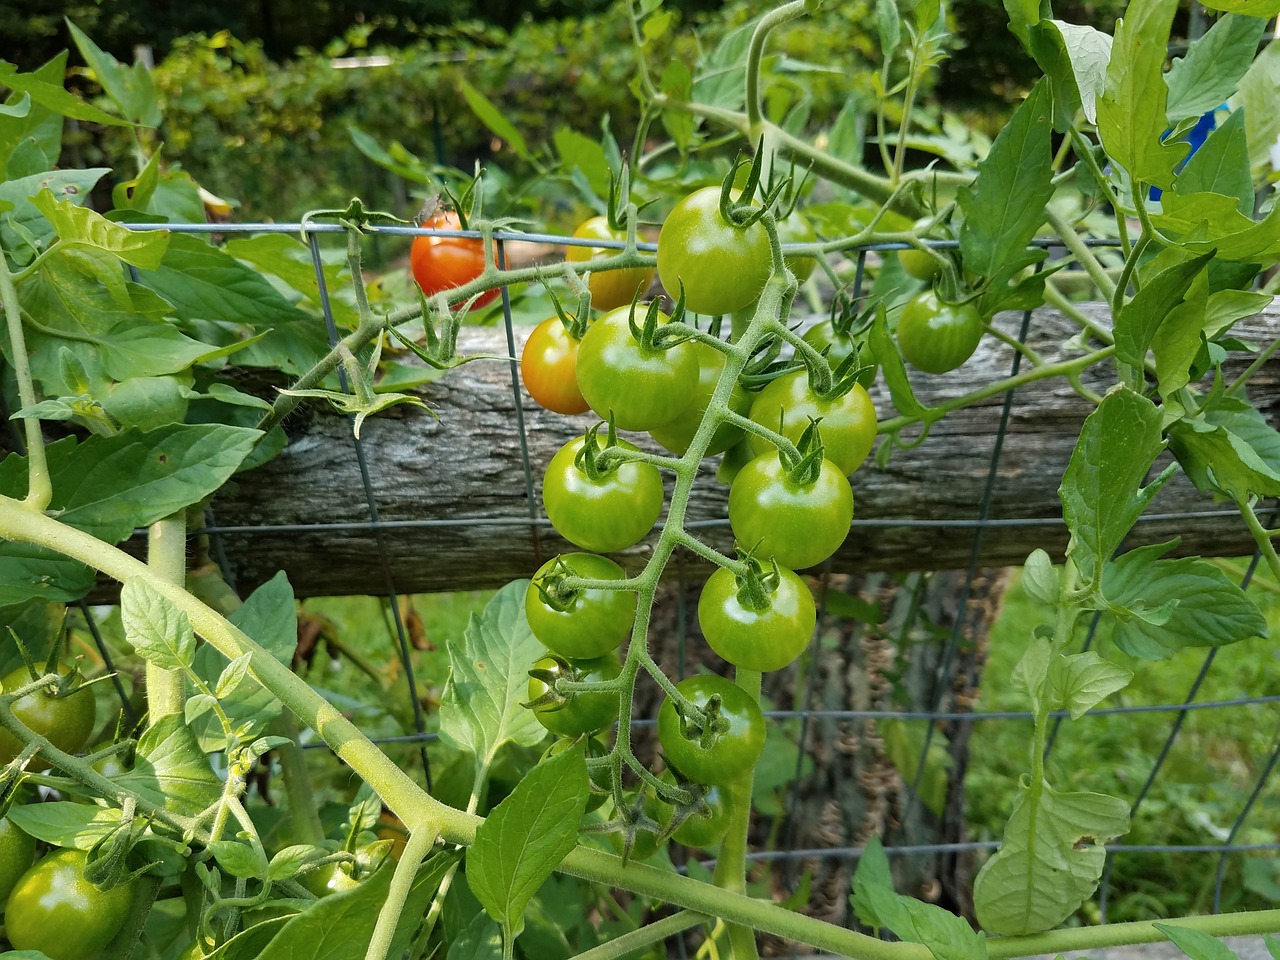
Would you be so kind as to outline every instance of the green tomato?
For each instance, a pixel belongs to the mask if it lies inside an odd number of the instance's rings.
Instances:
[[[620,566],[607,558],[587,553],[572,553],[552,559],[539,568],[526,591],[525,600],[526,617],[535,636],[552,652],[566,658],[589,658],[601,656],[617,649],[630,633],[636,605],[636,594],[630,590],[580,589],[560,606],[543,597],[540,587],[549,575],[560,570],[579,577],[600,580],[624,580],[626,575]]]
[[[36,841],[21,830],[6,817],[0,820],[0,909],[7,899],[20,877],[31,867],[35,857]]]
[[[846,333],[838,332],[831,320],[825,320],[808,329],[803,336],[804,340],[820,352],[826,349],[828,363],[834,369],[857,350],[862,361],[866,366],[856,381],[863,387],[869,389],[875,380],[878,369],[878,364],[868,340],[857,341]]]
[[[830,460],[823,459],[816,479],[808,485],[794,482],[776,452],[757,457],[740,470],[733,480],[729,495],[728,514],[736,541],[755,551],[760,559],[772,558],[786,568],[803,569],[822,563],[836,551],[848,535],[854,512],[854,497],[848,480]]]
[[[579,389],[592,410],[604,420],[612,415],[618,429],[646,431],[675,419],[687,405],[698,381],[698,363],[690,343],[684,342],[666,349],[652,349],[644,346],[634,337],[630,323],[632,309],[630,305],[605,313],[589,326],[578,347],[576,374]],[[636,323],[643,323],[642,305],[636,305]],[[660,323],[670,322],[668,315],[660,314]]]
[[[108,945],[124,925],[133,903],[134,883],[127,883],[104,891],[83,877],[88,855],[80,850],[62,849],[45,856],[19,878],[10,895],[5,911],[5,934],[15,950],[39,950],[51,960],[92,960]]]
[[[707,315],[728,314],[747,306],[758,298],[773,269],[768,233],[758,220],[746,229],[725,221],[719,209],[721,188],[716,186],[698,190],[678,202],[664,222],[659,235],[657,257],[658,276],[669,296],[676,298],[683,282],[686,310]]]
[[[587,281],[593,308],[602,311],[616,309],[630,304],[639,291],[642,296],[651,284],[654,276],[653,268],[638,267],[607,271],[592,270]],[[611,228],[605,216],[594,216],[583,222],[572,234],[575,239],[626,241],[626,231]],[[591,247],[572,245],[565,248],[568,262],[594,262],[615,256],[621,252],[619,248]]]
[[[588,768],[590,790],[584,812],[590,812],[599,808],[611,795],[611,775],[608,767]],[[580,749],[584,743],[584,738],[573,739],[557,738],[543,753],[542,759],[545,760],[572,749]],[[585,755],[587,759],[606,757],[610,749],[596,737],[585,737]]]
[[[958,368],[970,358],[976,350],[984,330],[983,318],[973,303],[951,304],[940,300],[935,292],[931,290],[917,295],[904,306],[897,325],[898,343],[904,357],[911,365],[926,373],[941,374]]]
[[[85,746],[93,732],[96,716],[96,707],[93,694],[77,680],[74,688],[65,695],[57,697],[43,690],[32,692],[14,702],[11,709],[14,716],[32,731],[49,740],[53,747],[68,753],[76,753]],[[16,737],[7,730],[0,729],[0,763],[9,763],[21,752],[22,746]],[[13,670],[0,681],[0,690],[9,691],[21,688],[31,682],[30,671],[24,666]],[[72,668],[60,664],[57,671],[63,675],[70,673]]]
[[[682,680],[675,689],[699,708],[705,709],[714,702],[715,723],[710,731],[695,730],[678,712],[670,699],[664,700],[659,710],[658,723],[659,742],[667,761],[689,779],[702,784],[725,786],[745,776],[757,763],[764,747],[765,723],[760,707],[752,697],[730,680],[716,675],[699,675]]]
[[[715,652],[729,663],[744,669],[765,672],[780,669],[794,661],[808,646],[816,626],[816,609],[810,590],[801,578],[788,568],[778,567],[779,579],[772,591],[769,605],[760,611],[743,604],[735,575],[722,567],[709,577],[700,595],[698,606],[698,622],[705,639]],[[674,760],[676,767],[692,777],[678,761]]]
[[[575,545],[594,552],[603,553],[624,549],[635,544],[651,531],[661,512],[665,496],[661,475],[652,464],[634,462],[622,463],[597,480],[593,480],[575,462],[585,440],[578,438],[567,443],[552,459],[545,472],[542,493],[545,513],[556,531]],[[618,444],[622,449],[636,450],[636,446],[620,440]]]
[[[679,456],[684,454],[703,418],[727,361],[726,355],[711,345],[701,342],[692,342],[698,360],[699,376],[691,401],[682,413],[673,420],[651,430],[650,435],[667,450]],[[742,429],[724,422],[714,432],[705,455],[712,456],[725,452],[742,438]],[[730,409],[746,417],[753,398],[737,381],[733,387],[728,402]]]
[[[536,718],[548,731],[562,737],[575,738],[596,733],[612,725],[618,718],[619,700],[617,693],[575,693],[567,704],[559,706],[552,705],[533,708]],[[607,655],[592,659],[569,661],[571,669],[584,682],[599,682],[616,678],[621,673],[621,664],[616,655]],[[549,691],[550,687],[541,679],[530,677],[527,688],[528,700],[533,702]],[[553,657],[539,659],[533,669],[548,671],[558,676],[562,673],[561,667]]]
[[[845,394],[830,400],[821,399],[810,391],[806,369],[800,368],[771,381],[756,398],[751,408],[750,419],[782,434],[795,444],[812,419],[821,418],[820,433],[825,449],[825,457],[847,476],[853,473],[869,455],[877,435],[877,420],[874,406],[865,388],[855,383]],[[767,440],[753,435],[748,440],[757,455],[772,452],[774,448]]]

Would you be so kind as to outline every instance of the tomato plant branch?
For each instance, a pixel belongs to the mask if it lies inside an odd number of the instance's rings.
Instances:
[[[1265,560],[1272,575],[1276,580],[1280,582],[1280,560],[1270,534],[1262,525],[1254,509],[1255,500],[1241,496],[1236,496],[1235,502],[1248,528]]]
[[[186,509],[152,524],[148,531],[148,564],[158,577],[177,585],[184,584],[186,571],[186,538],[187,526]],[[185,700],[184,675],[182,669],[166,669],[148,660],[146,667],[146,692],[149,726],[163,718],[183,714]]]
[[[1111,356],[1114,352],[1114,346],[1107,346],[1075,359],[1049,363],[991,383],[967,394],[944,401],[928,409],[927,416],[910,416],[904,415],[880,421],[878,431],[882,434],[894,434],[909,426],[919,422],[935,422],[947,413],[1042,379],[1060,376],[1070,377]]]
[[[418,869],[438,838],[438,832],[425,825],[420,825],[411,831],[405,846],[395,867],[387,897],[379,912],[366,954],[366,960],[385,960],[388,956],[397,926],[409,895]]]
[[[759,84],[764,48],[769,34],[781,25],[804,16],[806,12],[806,0],[794,0],[776,8],[762,16],[756,25],[749,43],[745,65],[745,100],[748,124],[753,128],[759,127],[762,119]]]
[[[725,787],[726,801],[730,810],[729,825],[720,847],[713,875],[714,882],[721,888],[740,893],[746,893],[746,857],[751,814],[752,785],[755,771],[753,766],[742,777]],[[753,960],[759,956],[754,933],[750,927],[739,924],[730,924],[726,927],[735,960]],[[738,668],[735,679],[738,685],[758,704],[761,688],[761,676],[759,672]]]
[[[685,931],[705,921],[707,916],[695,912],[684,910],[648,924],[574,956],[571,960],[619,960]]]
[[[1103,297],[1109,302],[1115,298],[1116,284],[1072,224],[1050,206],[1045,208],[1046,221],[1068,249],[1089,274]]]
[[[12,366],[22,408],[28,409],[36,405],[37,399],[25,340],[17,291],[6,258],[0,252],[0,302],[5,314],[9,343],[7,359]],[[45,511],[52,498],[52,485],[48,467],[41,422],[38,417],[25,416],[23,420],[28,462],[28,489],[24,502],[30,510]]]

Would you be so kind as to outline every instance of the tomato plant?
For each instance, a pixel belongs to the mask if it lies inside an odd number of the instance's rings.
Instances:
[[[655,271],[651,268],[636,267],[612,270],[592,271],[587,281],[593,308],[603,311],[613,310],[630,304],[637,294],[643,296],[652,283]],[[606,216],[595,216],[581,223],[572,234],[573,238],[626,241],[626,230],[612,228]],[[572,245],[566,247],[566,260],[575,263],[593,263],[617,255],[621,249]]]
[[[775,567],[774,571],[752,583],[750,574],[745,581],[726,568],[717,569],[704,584],[697,607],[699,627],[711,648],[726,661],[744,669],[763,672],[780,669],[794,661],[809,645],[816,622],[816,608],[808,587],[798,575],[785,567]],[[676,759],[678,769],[685,770]]]
[[[800,475],[787,465],[776,452],[759,455],[739,470],[731,485],[728,507],[729,520],[737,541],[756,552],[762,559],[771,557],[784,566],[793,569],[804,569],[821,563],[835,552],[848,534],[854,511],[854,499],[848,479],[829,459],[821,459],[816,470],[807,465],[800,468]]]
[[[765,728],[763,715],[755,700],[732,681],[717,675],[703,674],[687,678],[676,685],[676,691],[705,714],[701,721],[681,715],[670,698],[663,701],[658,718],[659,742],[669,763],[684,776],[698,783],[723,786],[733,783],[754,767],[764,748]]]
[[[623,549],[636,543],[649,533],[661,512],[664,501],[664,490],[660,474],[652,464],[628,461],[601,467],[595,465],[595,441],[584,437],[568,442],[551,460],[544,475],[542,494],[545,512],[557,532],[576,545],[595,552],[609,552]],[[636,446],[618,439],[614,447],[626,451],[636,451]]]
[[[674,420],[687,406],[698,382],[699,370],[697,357],[690,343],[684,342],[667,347],[654,345],[653,338],[670,317],[651,306],[646,317],[643,331],[636,323],[632,307],[628,306],[605,313],[591,324],[579,347],[577,371],[579,389],[593,411],[606,420],[611,416],[620,430],[648,430]]]
[[[601,656],[616,649],[629,636],[636,605],[635,595],[632,591],[580,588],[565,594],[555,581],[566,575],[599,580],[623,580],[625,571],[611,559],[588,553],[572,553],[554,558],[539,568],[526,591],[525,612],[531,631],[552,652],[566,658],[589,658]]]
[[[34,732],[48,740],[53,747],[68,753],[76,753],[84,747],[93,732],[96,716],[96,706],[92,692],[81,688],[81,681],[77,678],[68,692],[58,695],[43,689],[29,693],[14,702],[11,709],[15,717]],[[32,683],[31,673],[25,666],[13,670],[0,681],[0,690],[11,691]],[[7,763],[17,756],[21,749],[19,742],[8,730],[0,729],[0,763]],[[72,668],[60,664],[57,671],[64,677],[70,674]],[[43,668],[38,666],[37,673]]]
[[[701,423],[726,363],[726,355],[710,344],[695,340],[691,345],[698,362],[698,380],[691,398],[682,411],[672,420],[648,431],[655,441],[676,455],[683,455]],[[713,434],[704,455],[711,456],[725,452],[742,438],[742,429],[731,423],[722,423]],[[739,382],[735,382],[728,401],[729,409],[746,416],[753,398]]]
[[[721,211],[721,187],[706,187],[690,194],[677,203],[664,221],[658,238],[657,271],[664,288],[674,299],[683,283],[686,309],[708,315],[728,314],[747,306],[758,298],[773,269],[768,236],[763,224],[756,222],[744,228],[727,221]]]
[[[780,244],[810,244],[819,242],[819,237],[811,222],[798,210],[794,209],[776,223]],[[803,283],[812,275],[817,266],[816,257],[785,253],[784,257],[786,264],[795,276],[798,282]]]
[[[527,685],[528,700],[538,721],[550,732],[562,737],[575,738],[596,733],[605,729],[617,720],[619,705],[617,692],[580,692],[557,698],[554,693],[555,681],[560,678],[593,683],[615,679],[621,673],[621,665],[616,655],[611,654],[595,658],[569,661],[551,657],[542,658],[535,663]]]
[[[973,303],[954,304],[945,302],[933,291],[926,291],[909,300],[898,319],[897,332],[898,343],[905,359],[920,371],[933,374],[942,374],[958,368],[973,355],[981,339],[984,327],[982,317]]]
[[[476,238],[429,235],[414,236],[410,252],[410,267],[412,275],[425,296],[429,296],[461,286],[474,280],[482,274],[485,264],[483,242]],[[456,211],[439,211],[423,220],[420,225],[425,228],[441,230],[461,230],[461,221]],[[495,289],[479,294],[470,309],[477,309],[493,302],[499,295],[499,290]]]
[[[813,419],[820,419],[821,434],[828,458],[846,475],[852,474],[865,461],[873,446],[877,432],[877,420],[874,406],[865,388],[856,383],[846,392],[834,398],[824,399],[811,391],[806,370],[802,368],[787,373],[770,382],[754,399],[750,412],[750,419],[780,433],[795,444]],[[758,455],[774,450],[766,439],[753,435],[749,443]]]
[[[541,321],[528,336],[521,354],[521,373],[523,382],[530,395],[543,407],[556,413],[571,415],[585,412],[591,407],[583,397],[577,381],[577,358],[580,341],[571,336],[558,316]]]
[[[5,936],[16,950],[39,950],[51,960],[90,960],[106,947],[123,926],[133,902],[134,886],[130,882],[107,889],[98,888],[84,876],[88,854],[75,849],[61,849],[46,855],[19,878],[10,895],[5,911]]]

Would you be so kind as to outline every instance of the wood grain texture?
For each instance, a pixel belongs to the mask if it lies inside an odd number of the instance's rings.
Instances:
[[[358,450],[348,420],[313,404],[289,422],[290,444],[276,460],[234,479],[211,504],[211,525],[241,590],[258,584],[283,568],[300,596],[424,592],[491,587],[532,573],[541,562],[568,547],[541,518],[541,471],[557,449],[592,422],[590,416],[564,417],[541,410],[514,382],[515,364],[482,360],[456,369],[421,390],[437,415],[406,406],[365,422]],[[919,447],[895,451],[884,471],[869,463],[854,475],[856,514],[852,531],[832,563],[837,572],[959,569],[1020,563],[1037,546],[1059,557],[1068,541],[1056,492],[1082,421],[1092,407],[1060,379],[1023,385],[1012,398],[1003,435],[1004,394],[956,412],[939,423]],[[1239,518],[1177,476],[1163,489],[1129,541],[1130,546],[1184,536],[1179,551],[1206,555],[1251,554],[1253,544]],[[918,396],[928,405],[1009,375],[1014,351],[988,336],[973,359],[957,371],[937,378],[912,374]],[[721,550],[731,549],[724,489],[707,466],[696,487],[688,513],[690,529]],[[1079,329],[1053,310],[1033,314],[1027,339],[1047,360],[1079,355],[1073,339]],[[1272,421],[1280,401],[1276,362],[1265,367],[1253,381],[1251,396]],[[467,329],[460,340],[462,353],[506,354],[506,333],[499,329]],[[1238,325],[1238,336],[1264,344],[1280,333],[1280,312],[1272,311]],[[1084,376],[1085,385],[1102,392],[1113,382],[1112,371],[1098,368]],[[617,557],[633,569],[644,562],[650,548],[644,543]],[[887,393],[879,383],[872,393],[882,418],[894,414]],[[1016,336],[1023,317],[1008,313],[997,324]],[[698,561],[685,557],[685,576],[696,572]],[[1105,308],[1093,304],[1089,312],[1105,323]],[[517,351],[526,331],[516,329]]]

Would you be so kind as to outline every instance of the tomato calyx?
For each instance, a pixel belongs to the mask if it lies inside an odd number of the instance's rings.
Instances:
[[[617,471],[621,465],[634,460],[620,443],[612,416],[606,422],[589,427],[584,434],[583,443],[574,458],[574,466],[593,483],[599,483]],[[599,428],[603,425],[607,425],[607,434],[602,446],[598,437]]]
[[[567,275],[572,278],[571,283],[575,288],[578,298],[577,310],[572,314],[566,311],[560,299],[546,278],[541,281],[566,332],[574,341],[580,341],[587,330],[587,319],[590,314],[590,289],[578,279],[576,274],[571,269],[566,271]]]
[[[772,606],[774,596],[782,577],[778,563],[771,558],[767,572],[754,554],[754,546],[748,549],[738,544],[737,549],[742,569],[734,572],[734,578],[737,589],[737,598],[743,608],[758,613],[768,610]]]
[[[558,556],[554,559],[552,570],[533,580],[543,604],[558,612],[569,611],[583,592],[579,589],[568,587],[565,580],[575,575],[563,558]]]
[[[812,487],[820,477],[822,464],[825,458],[825,448],[822,442],[819,427],[822,417],[812,418],[796,443],[794,453],[786,447],[779,446],[778,453],[780,462],[787,472],[787,480],[800,487]]]
[[[768,190],[761,206],[751,202],[760,185],[763,167],[764,149],[757,149],[750,163],[747,177],[739,191],[735,183],[738,172],[747,161],[740,155],[736,157],[734,163],[722,182],[719,203],[720,214],[724,222],[742,230],[746,230],[761,220],[790,186],[792,179],[788,176]]]
[[[730,730],[731,724],[727,719],[721,716],[722,700],[719,693],[712,693],[700,709],[690,704],[688,708],[683,709],[679,701],[675,701],[676,710],[679,715],[679,729],[684,738],[695,743],[704,750],[710,749],[722,735]],[[670,758],[663,757],[667,763],[671,764]]]

